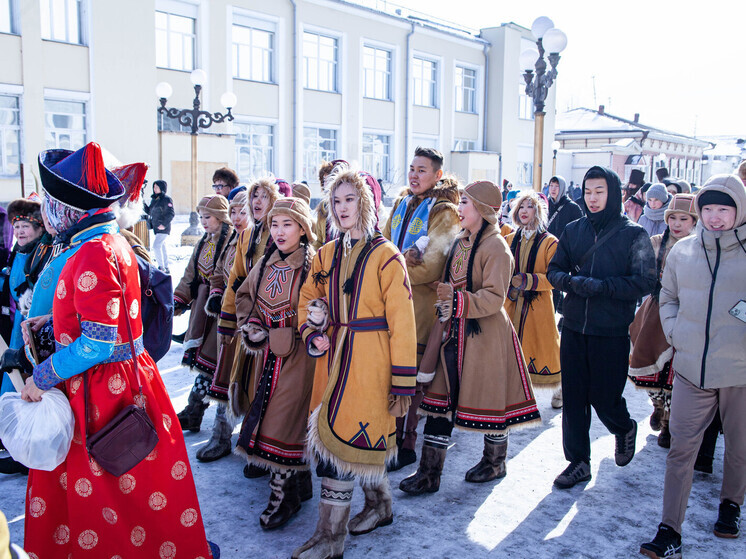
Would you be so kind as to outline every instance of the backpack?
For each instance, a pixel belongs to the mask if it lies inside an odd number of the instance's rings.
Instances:
[[[155,362],[159,361],[170,349],[173,326],[173,312],[174,302],[171,276],[159,270],[148,261],[136,254],[141,288],[141,312],[143,327],[143,342],[146,349]]]

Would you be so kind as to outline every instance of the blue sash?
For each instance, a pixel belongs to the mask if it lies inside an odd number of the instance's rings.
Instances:
[[[431,197],[421,203],[415,210],[411,218],[407,229],[402,238],[402,228],[403,222],[407,209],[409,203],[414,196],[410,195],[403,199],[399,204],[392,218],[391,239],[400,249],[403,252],[411,248],[420,237],[427,236],[428,228],[429,215],[436,199]]]

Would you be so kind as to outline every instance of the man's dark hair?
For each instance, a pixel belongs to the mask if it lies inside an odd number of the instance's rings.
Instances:
[[[606,174],[599,168],[591,168],[586,174],[583,183],[589,179],[605,179],[608,183],[608,178]]]
[[[218,180],[223,180],[231,189],[236,187],[239,183],[239,178],[237,174],[231,168],[224,167],[215,171],[212,178],[213,183]]]
[[[436,172],[442,168],[443,163],[444,159],[442,153],[434,148],[425,147],[417,146],[414,155],[415,157],[420,156],[425,157],[431,160],[433,168]]]

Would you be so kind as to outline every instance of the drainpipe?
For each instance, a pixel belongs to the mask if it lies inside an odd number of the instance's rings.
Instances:
[[[484,79],[484,95],[483,118],[483,134],[482,151],[487,151],[487,114],[489,83],[489,59],[488,54],[491,44],[486,42],[483,47],[483,53],[485,62]]]
[[[293,8],[293,31],[292,35],[293,55],[292,102],[292,127],[293,131],[292,136],[292,177],[298,176],[297,159],[298,133],[298,31],[298,13],[297,0],[290,0]]]
[[[412,96],[411,71],[412,73],[411,62],[411,38],[415,30],[415,24],[412,20],[411,25],[411,29],[406,38],[407,43],[406,50],[406,55],[407,59],[406,64],[407,71],[406,74],[407,80],[406,91],[405,114],[405,153],[404,157],[405,163],[409,156],[410,150],[410,132],[411,128],[410,117],[410,105]]]

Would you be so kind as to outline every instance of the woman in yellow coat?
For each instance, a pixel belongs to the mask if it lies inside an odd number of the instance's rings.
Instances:
[[[557,387],[561,380],[561,370],[559,352],[560,343],[552,299],[552,286],[546,276],[547,268],[557,248],[557,239],[546,231],[546,211],[537,194],[532,192],[524,195],[518,199],[512,212],[513,223],[520,227],[506,239],[515,260],[515,268],[505,307],[520,340],[531,378],[533,387]]]
[[[416,373],[416,332],[411,290],[404,260],[399,250],[375,229],[376,215],[373,196],[363,176],[345,166],[338,166],[327,181],[330,217],[342,236],[323,246],[314,258],[309,276],[301,291],[298,311],[301,337],[310,355],[318,357],[309,423],[308,454],[317,464],[317,473],[322,479],[318,526],[312,538],[292,554],[295,559],[343,556],[354,478],[359,478],[365,493],[365,509],[349,521],[349,532],[354,535],[365,533],[392,522],[391,499],[385,463],[396,459],[395,418],[406,413],[415,392]]]

